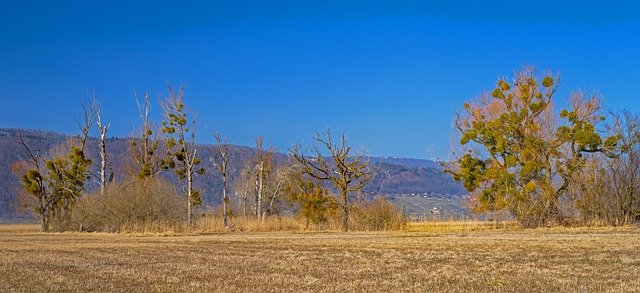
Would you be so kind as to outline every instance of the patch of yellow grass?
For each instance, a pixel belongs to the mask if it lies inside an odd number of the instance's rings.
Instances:
[[[517,230],[522,229],[521,225],[516,222],[499,222],[477,221],[427,221],[423,222],[408,222],[405,228],[407,232],[465,232],[483,231],[504,230]]]
[[[36,224],[0,224],[0,233],[22,233],[35,232],[39,232],[40,230],[40,225]]]

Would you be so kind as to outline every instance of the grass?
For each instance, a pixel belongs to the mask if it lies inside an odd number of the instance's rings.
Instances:
[[[537,292],[560,291],[597,291],[636,292],[640,290],[640,235],[638,228],[551,228],[524,230],[506,224],[502,227],[470,222],[464,224],[442,223],[438,225],[412,224],[404,232],[357,232],[345,234],[336,232],[252,232],[222,234],[165,236],[157,234],[133,235],[89,233],[38,233],[37,226],[19,225],[0,226],[0,291],[262,291],[512,291]]]
[[[467,232],[501,230],[522,230],[522,228],[517,222],[500,222],[478,221],[471,220],[461,221],[446,220],[442,221],[411,222],[407,224],[404,230],[408,232],[430,232],[434,233],[441,232],[458,232],[462,233]]]

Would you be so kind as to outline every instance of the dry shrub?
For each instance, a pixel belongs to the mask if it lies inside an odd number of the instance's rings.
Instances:
[[[350,230],[373,231],[379,231],[400,230],[405,226],[406,222],[404,216],[396,207],[383,197],[377,197],[372,201],[363,203],[354,207],[351,212],[350,226]]]
[[[72,215],[72,222],[75,229],[83,231],[120,232],[164,232],[180,228],[185,223],[185,216],[183,200],[173,185],[163,180],[155,178],[154,179],[134,180],[111,184],[104,195],[97,194],[88,196],[79,200]]]

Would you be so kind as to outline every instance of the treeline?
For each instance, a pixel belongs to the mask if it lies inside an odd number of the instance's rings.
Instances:
[[[364,153],[353,150],[344,133],[337,138],[328,130],[315,136],[316,145],[304,147],[295,144],[289,151],[288,161],[274,160],[276,149],[266,146],[262,137],[257,137],[254,156],[245,162],[237,177],[231,179],[229,175],[239,170],[229,170],[229,145],[219,132],[208,133],[210,139],[216,143],[215,156],[203,157],[196,144],[197,124],[193,111],[185,103],[185,88],[168,85],[166,94],[159,101],[163,119],[159,123],[151,121],[152,102],[149,93],[137,98],[140,127],[130,141],[126,162],[119,170],[114,170],[108,153],[110,124],[104,120],[102,110],[94,93],[81,103],[82,114],[79,120],[79,135],[44,152],[32,148],[27,137],[21,135],[19,141],[28,159],[14,163],[13,170],[21,180],[23,188],[19,198],[20,204],[39,218],[42,231],[56,230],[97,231],[121,231],[126,228],[154,226],[191,228],[218,220],[225,230],[237,229],[238,223],[250,221],[266,223],[271,218],[289,217],[301,221],[305,227],[321,228],[362,229],[396,229],[403,224],[402,215],[389,203],[380,198],[371,202],[363,193],[362,188],[372,180],[376,172]],[[202,195],[194,183],[214,174],[222,177],[222,187],[217,193],[222,204],[218,210],[205,209],[202,205]],[[97,136],[100,158],[96,163],[86,156],[88,139],[93,133]],[[86,189],[88,180],[98,180],[99,190],[90,194]],[[166,179],[169,173],[174,175],[178,183],[173,185]]]
[[[525,227],[534,227],[550,225],[624,225],[640,221],[640,117],[628,111],[604,111],[600,95],[575,92],[569,96],[567,109],[558,110],[556,95],[560,77],[549,74],[538,76],[533,68],[525,68],[510,79],[500,79],[492,91],[466,103],[457,113],[454,124],[457,131],[462,149],[454,154],[458,157],[448,167],[448,171],[470,191],[475,212],[504,213],[512,215]]]

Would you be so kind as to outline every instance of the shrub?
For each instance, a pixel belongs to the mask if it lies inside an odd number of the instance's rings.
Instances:
[[[294,193],[288,197],[291,204],[296,204],[298,208],[297,214],[305,219],[307,227],[322,224],[337,214],[338,207],[335,199],[326,188],[314,185],[312,182],[302,184],[307,184],[303,192]]]
[[[403,228],[406,222],[402,213],[395,208],[389,201],[382,197],[376,197],[373,201],[367,202],[353,208],[352,216],[352,222],[351,226],[355,230],[380,231],[385,230],[399,230]]]
[[[150,227],[162,227],[158,229],[164,230],[179,226],[184,223],[186,219],[185,214],[184,201],[176,190],[174,186],[163,180],[156,178],[152,179],[132,180],[120,183],[111,184],[104,195],[93,194],[79,200],[72,214],[72,222],[75,229],[81,231],[120,232],[124,229],[130,232],[141,232],[146,230]]]

